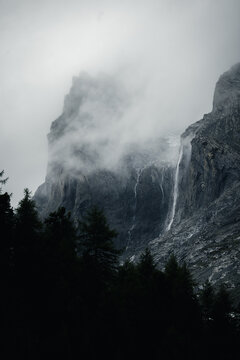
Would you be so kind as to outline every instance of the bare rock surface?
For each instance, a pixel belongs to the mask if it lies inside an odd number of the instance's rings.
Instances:
[[[74,219],[81,219],[90,207],[97,205],[103,209],[111,226],[117,230],[119,234],[115,244],[124,250],[123,257],[135,260],[146,246],[150,247],[160,268],[164,266],[170,254],[174,253],[181,262],[185,261],[192,271],[195,279],[201,284],[208,279],[215,284],[225,283],[234,291],[236,298],[240,299],[240,113],[240,64],[237,64],[219,78],[214,95],[212,112],[204,115],[203,119],[189,126],[182,135],[179,156],[174,162],[166,161],[169,144],[166,139],[158,139],[146,144],[135,143],[127,146],[115,165],[106,166],[105,158],[118,152],[116,137],[112,143],[109,139],[110,132],[100,138],[96,136],[102,128],[107,118],[118,124],[122,116],[122,107],[128,104],[123,92],[108,79],[95,80],[85,75],[75,79],[71,90],[65,101],[63,113],[52,125],[49,137],[49,165],[45,183],[40,186],[35,195],[35,199],[42,217],[62,206],[71,212]]]

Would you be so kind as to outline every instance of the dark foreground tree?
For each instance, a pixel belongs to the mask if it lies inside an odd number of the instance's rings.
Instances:
[[[0,281],[1,285],[0,306],[1,327],[3,330],[3,334],[6,335],[6,339],[3,337],[1,338],[2,344],[6,346],[6,349],[10,344],[10,339],[11,333],[9,324],[11,323],[12,309],[13,301],[14,297],[13,274],[13,236],[14,216],[12,208],[10,202],[11,196],[6,192],[2,192],[2,186],[6,183],[7,179],[3,179],[4,174],[3,170],[0,174]],[[1,355],[3,350],[1,346]]]
[[[112,288],[115,283],[118,269],[118,262],[119,252],[114,247],[113,240],[117,235],[115,231],[110,228],[102,211],[95,207],[90,210],[85,218],[79,225],[79,244],[78,249],[80,260],[80,273],[81,293],[79,294],[78,325],[75,321],[75,326],[77,326],[79,335],[81,339],[81,356],[85,359],[94,359],[101,357],[108,359],[111,353],[112,345],[115,343],[110,341],[113,331],[112,327],[115,316],[111,299]]]
[[[213,310],[215,299],[215,295],[213,287],[209,281],[206,281],[203,286],[202,290],[201,290],[199,298],[200,304],[202,308],[202,312],[203,320],[206,322],[211,322],[213,319]]]
[[[0,309],[1,321],[5,336],[1,350],[5,347],[6,353],[1,357],[12,359],[20,357],[25,359],[64,358],[68,360],[82,359],[91,360],[102,358],[106,360],[132,359],[167,360],[207,359],[230,360],[238,358],[239,352],[239,340],[238,313],[233,311],[228,292],[221,287],[216,293],[208,284],[198,300],[190,272],[185,264],[180,265],[172,255],[166,266],[165,272],[159,270],[149,250],[144,251],[137,264],[127,261],[122,265],[117,264],[119,252],[113,247],[113,240],[117,233],[110,229],[102,212],[95,208],[91,210],[86,218],[81,224],[77,242],[78,254],[76,250],[76,230],[69,214],[62,208],[50,214],[42,226],[37,215],[35,205],[28,190],[14,215],[11,208],[9,195],[0,193],[0,231],[11,233],[14,227],[14,238],[10,249],[15,257],[4,256],[4,250],[1,255],[5,260],[2,273],[3,277]],[[1,242],[2,249],[9,249],[9,243]],[[12,272],[5,271],[10,266]],[[1,241],[7,240],[1,235]],[[1,180],[0,187],[5,180]]]
[[[116,272],[118,265],[118,259],[120,252],[114,247],[113,240],[117,235],[116,231],[111,229],[107,223],[106,218],[103,213],[104,212],[95,207],[89,211],[84,221],[80,222],[79,228],[80,232],[79,241],[79,249],[85,263],[90,265],[94,271],[98,278],[98,279],[107,284],[112,278]]]
[[[34,255],[37,250],[38,244],[41,234],[41,227],[42,225],[39,219],[34,200],[31,198],[31,194],[29,190],[25,189],[23,198],[20,202],[16,210],[15,221],[15,242],[14,246],[15,252],[15,260],[17,268],[17,271],[19,271],[30,264],[34,259]]]
[[[7,178],[3,179],[4,171],[0,172],[0,273],[6,275],[5,280],[9,275],[10,268],[12,264],[13,237],[13,233],[14,217],[13,210],[11,206],[11,196],[7,192],[3,193],[1,185],[5,185]]]
[[[45,223],[44,233],[45,231],[45,244],[47,248],[47,251],[51,257],[57,257],[63,261],[70,264],[74,262],[76,257],[76,243],[77,239],[76,230],[72,221],[70,212],[66,213],[65,207],[60,207],[56,212],[52,212],[45,220],[44,225]]]

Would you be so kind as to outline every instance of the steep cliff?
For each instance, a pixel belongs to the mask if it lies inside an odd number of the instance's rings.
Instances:
[[[237,64],[221,76],[216,85],[212,112],[204,116],[203,119],[192,125],[182,134],[182,154],[179,163],[179,173],[177,181],[178,195],[174,217],[171,228],[161,238],[155,239],[152,243],[153,250],[161,266],[170,253],[174,252],[180,260],[186,261],[192,269],[196,278],[201,281],[209,279],[217,283],[221,281],[228,283],[229,287],[237,289],[240,284],[240,176],[240,64]]]
[[[124,112],[129,106],[129,102],[125,93],[112,79],[104,76],[94,78],[82,73],[79,78],[74,78],[70,93],[66,96],[62,115],[52,123],[51,130],[48,136],[49,148],[49,159],[46,180],[36,191],[35,196],[40,215],[44,217],[50,212],[55,210],[61,205],[71,212],[74,220],[81,220],[87,210],[96,205],[103,209],[112,227],[117,230],[118,234],[116,245],[125,250],[125,255],[130,256],[145,248],[150,239],[157,237],[164,229],[171,202],[173,181],[173,160],[165,161],[173,147],[167,139],[150,139],[142,141],[127,138],[128,134],[125,130],[128,117]]]
[[[93,204],[102,207],[112,227],[118,231],[117,246],[125,250],[124,256],[136,260],[142,250],[149,244],[160,268],[164,265],[170,254],[174,253],[180,261],[186,261],[193,272],[195,279],[201,283],[208,279],[217,284],[224,280],[239,298],[240,272],[240,64],[237,64],[221,76],[216,85],[213,103],[213,110],[199,121],[188,127],[181,137],[181,143],[178,159],[168,155],[173,151],[169,139],[151,139],[147,141],[126,141],[122,143],[125,120],[124,109],[129,107],[128,96],[109,78],[94,79],[84,74],[74,80],[69,94],[66,98],[63,113],[52,125],[49,137],[49,164],[45,183],[36,191],[35,198],[42,217],[64,205],[71,212],[74,219],[80,219]]]

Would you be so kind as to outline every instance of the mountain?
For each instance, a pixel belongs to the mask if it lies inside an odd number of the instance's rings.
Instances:
[[[178,172],[176,189],[177,193],[177,198],[174,217],[171,228],[162,237],[155,239],[151,242],[151,247],[161,267],[172,251],[181,260],[187,261],[197,281],[202,282],[208,279],[217,284],[224,282],[239,295],[240,275],[240,133],[240,64],[237,64],[221,76],[216,85],[214,96],[212,112],[204,116],[203,119],[190,126],[181,136],[181,149],[177,168],[174,174]]]
[[[238,288],[240,279],[240,117],[240,64],[237,64],[221,76],[216,85],[212,112],[206,115],[199,121],[188,127],[181,137],[181,143],[178,158],[171,155],[177,147],[176,143],[172,144],[170,139],[157,138],[144,141],[128,141],[122,146],[120,132],[125,119],[123,110],[129,107],[127,96],[111,78],[92,78],[84,73],[74,80],[70,92],[65,99],[63,114],[52,124],[49,136],[49,160],[46,180],[35,193],[35,200],[42,218],[62,205],[72,212],[73,219],[81,219],[89,208],[95,205],[102,207],[111,226],[117,230],[118,234],[116,245],[124,250],[123,256],[134,259],[146,246],[150,247],[159,266],[163,266],[171,253],[175,254],[180,261],[186,261],[193,273],[195,279],[201,283],[208,279],[217,284],[223,281],[240,296]]]
[[[55,211],[59,206],[63,206],[72,213],[74,219],[81,220],[88,210],[95,205],[103,209],[110,224],[118,233],[115,246],[124,250],[124,256],[130,256],[144,249],[148,243],[150,239],[156,238],[164,230],[171,202],[173,181],[175,154],[179,142],[175,139],[152,138],[141,140],[126,139],[129,133],[125,129],[128,118],[129,105],[127,93],[111,78],[103,75],[94,78],[84,73],[74,79],[70,93],[66,96],[62,115],[52,123],[50,132],[48,136],[49,150],[49,159],[46,180],[37,190],[34,197],[40,214],[43,218],[50,212]]]

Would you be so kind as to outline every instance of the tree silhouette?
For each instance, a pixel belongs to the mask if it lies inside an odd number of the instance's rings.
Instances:
[[[41,227],[42,225],[39,219],[34,200],[31,198],[31,194],[29,190],[25,189],[23,198],[20,202],[16,210],[15,221],[15,242],[14,246],[16,271],[19,272],[23,271],[27,274],[31,269],[35,261],[34,257],[38,250],[39,241],[41,234]]]
[[[2,193],[2,187],[6,182],[1,171],[0,176],[0,264],[2,277],[0,307],[1,322],[5,335],[6,358],[24,357],[37,360],[50,356],[54,358],[63,357],[70,360],[81,358],[88,360],[99,358],[110,360],[142,358],[151,360],[160,359],[174,360],[179,359],[236,359],[239,351],[239,312],[233,310],[229,292],[222,286],[217,290],[207,281],[198,298],[190,271],[185,264],[179,264],[172,254],[163,272],[159,270],[149,249],[145,250],[140,256],[138,264],[127,260],[123,265],[119,265],[119,251],[114,248],[113,242],[116,232],[110,228],[102,211],[96,208],[91,209],[77,230],[69,214],[63,207],[49,214],[43,225],[39,219],[35,204],[28,189],[24,190],[24,196],[14,213],[11,207],[9,193]]]
[[[0,187],[0,230],[1,234],[0,247],[0,271],[5,274],[5,279],[8,273],[9,276],[10,266],[12,262],[13,238],[13,233],[14,217],[13,210],[11,206],[11,196],[6,192],[2,194],[2,187]],[[7,178],[1,179],[5,171],[0,172],[0,185],[5,185]]]
[[[110,228],[104,215],[103,212],[96,207],[90,210],[84,220],[85,221],[80,222],[79,227],[80,232],[79,239],[79,248],[85,262],[89,263],[94,270],[98,276],[102,281],[107,283],[114,275],[117,269],[118,265],[118,259],[120,251],[115,249],[113,242],[113,240],[117,235],[116,231],[111,229]]]
[[[71,214],[66,212],[65,207],[61,207],[55,212],[50,213],[44,222],[45,226],[44,231],[45,229],[46,244],[52,256],[57,255],[66,261],[71,262],[75,259],[76,253],[76,241],[77,239],[76,230],[71,219]]]
[[[214,290],[210,282],[208,281],[206,281],[203,286],[203,288],[200,294],[199,300],[202,308],[203,319],[206,321],[211,321],[213,318],[213,308],[215,300],[215,295]]]
[[[149,278],[155,271],[156,267],[153,257],[149,249],[147,247],[144,252],[141,254],[140,259],[138,266],[138,270],[140,273],[142,275]]]

